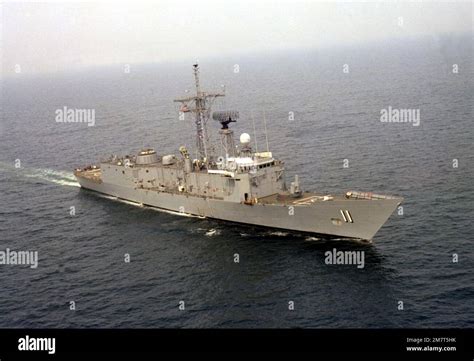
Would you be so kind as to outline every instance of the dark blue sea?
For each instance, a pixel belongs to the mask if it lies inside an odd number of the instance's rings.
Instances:
[[[189,119],[179,121],[177,105],[171,101],[193,87],[191,61],[157,64],[131,64],[130,73],[125,73],[123,64],[50,74],[6,74],[2,79],[0,151],[0,249],[38,251],[39,263],[36,270],[24,265],[0,265],[0,327],[225,328],[285,327],[324,328],[474,327],[474,205],[473,177],[474,153],[472,39],[468,36],[445,35],[348,47],[241,55],[216,59],[200,59],[202,88],[217,91],[225,83],[227,97],[215,103],[215,109],[240,109],[240,120],[233,126],[237,135],[247,130],[253,138],[252,116],[256,121],[258,149],[266,148],[262,119],[265,112],[270,150],[286,163],[288,180],[298,173],[303,189],[331,193],[360,190],[405,197],[402,216],[396,211],[370,244],[343,239],[328,239],[179,216],[103,198],[79,188],[71,170],[108,155],[135,152],[146,145],[156,148],[160,154],[177,153],[180,145],[194,146],[194,123]],[[325,252],[332,249],[365,251],[365,267],[325,264]],[[55,111],[64,107],[95,109],[95,127],[82,123],[56,123]],[[389,107],[420,110],[420,124],[380,122],[380,111]],[[180,300],[185,302],[185,311],[178,310]],[[209,124],[216,135],[219,124]],[[288,301],[293,301],[295,310],[288,310]],[[75,301],[76,310],[70,310],[70,301]],[[124,254],[130,254],[130,263],[124,261]],[[233,262],[237,252],[241,263]],[[350,167],[342,167],[346,158]],[[346,63],[350,72],[342,71]]]

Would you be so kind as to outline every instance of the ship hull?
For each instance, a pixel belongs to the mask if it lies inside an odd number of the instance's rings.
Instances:
[[[130,188],[118,185],[95,182],[85,178],[77,177],[81,187],[132,202],[176,212],[227,221],[271,228],[301,232],[343,237],[371,240],[401,202],[401,198],[374,200],[336,200],[308,205],[289,206],[280,204],[256,204],[250,205],[203,197],[199,197],[176,193],[160,192],[152,190]],[[341,221],[341,210],[349,210],[352,222]]]

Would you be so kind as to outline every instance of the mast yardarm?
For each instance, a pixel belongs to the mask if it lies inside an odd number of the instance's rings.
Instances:
[[[215,157],[214,150],[210,142],[209,133],[207,127],[207,123],[210,117],[212,104],[217,97],[225,96],[225,93],[209,93],[201,91],[199,77],[199,66],[197,63],[193,65],[194,79],[195,77],[196,96],[175,99],[174,102],[178,102],[182,104],[180,112],[191,112],[195,114],[196,134],[196,147],[198,159],[202,160],[202,163],[208,165],[212,158]]]

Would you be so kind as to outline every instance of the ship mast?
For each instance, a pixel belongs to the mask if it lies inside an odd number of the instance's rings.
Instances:
[[[197,63],[193,65],[194,79],[195,77],[196,96],[175,99],[174,102],[178,102],[182,104],[180,111],[185,112],[191,112],[195,114],[196,134],[196,144],[198,159],[200,159],[202,163],[208,166],[209,162],[214,155],[207,128],[207,123],[210,117],[212,104],[217,97],[221,97],[225,95],[224,93],[208,93],[201,91],[199,79],[199,66]]]

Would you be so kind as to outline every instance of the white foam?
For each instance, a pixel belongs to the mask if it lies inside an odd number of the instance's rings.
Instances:
[[[207,236],[212,236],[219,235],[220,233],[220,231],[215,229],[210,229],[204,234]]]
[[[195,218],[204,219],[207,217],[195,215],[187,213],[176,211],[168,210],[151,206],[147,206],[147,208],[157,211],[170,214],[176,215],[184,217]]]
[[[283,237],[288,235],[289,234],[288,232],[276,231],[272,231],[268,232],[269,235],[276,236],[281,236]]]
[[[305,238],[305,241],[317,241],[321,240],[321,238],[310,236],[309,236]]]
[[[26,178],[32,178],[41,180],[47,182],[52,183],[63,186],[67,186],[80,187],[80,185],[77,181],[73,173],[68,171],[60,171],[51,169],[31,168],[15,168],[14,164],[0,162],[0,169],[3,171],[15,172],[18,175],[22,176]]]

